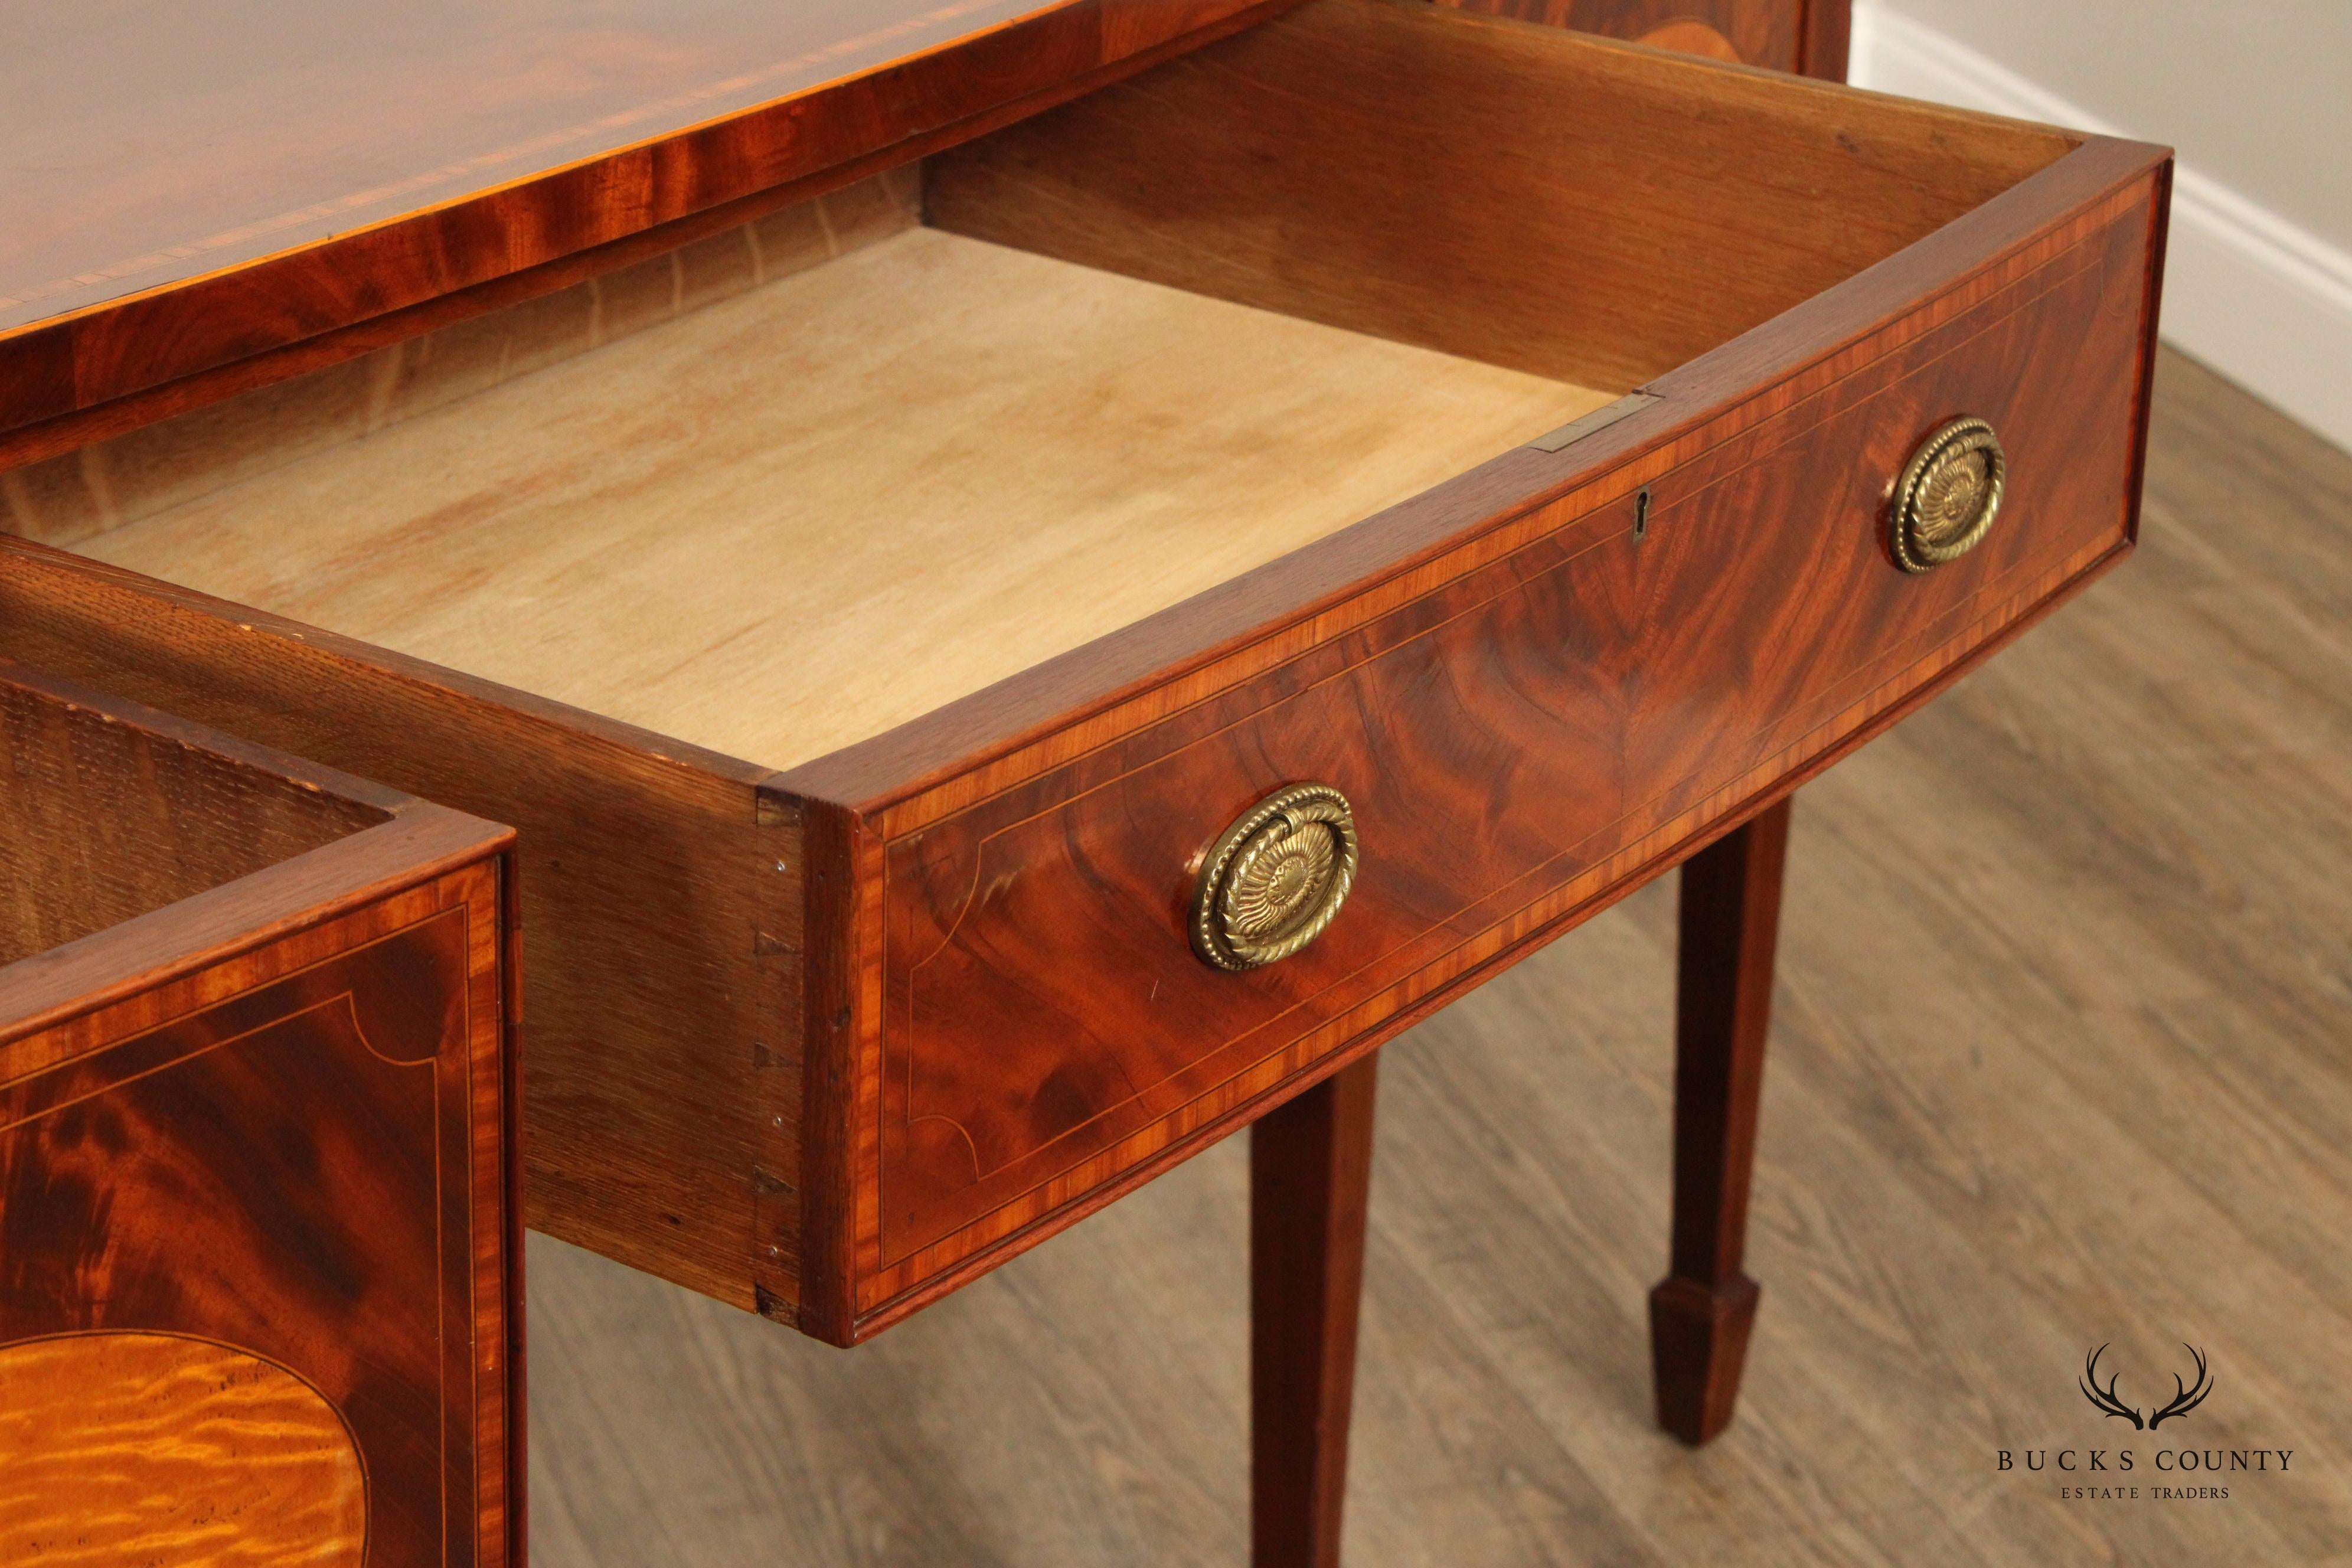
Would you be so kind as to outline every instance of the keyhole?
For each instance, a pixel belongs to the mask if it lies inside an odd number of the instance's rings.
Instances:
[[[1633,536],[1637,542],[1646,538],[1654,495],[1650,488],[1645,487],[1638,491]]]

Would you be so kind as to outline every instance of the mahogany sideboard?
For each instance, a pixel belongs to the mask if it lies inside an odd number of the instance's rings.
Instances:
[[[1705,55],[1839,72],[1844,11],[1819,2],[1447,6],[1402,0],[967,0],[949,6],[530,5],[454,16],[425,40],[393,9],[291,19],[274,0],[238,0],[227,24],[144,48],[141,96],[72,105],[75,159],[20,163],[31,221],[0,265],[0,653],[517,828],[530,1022],[528,1223],[838,1345],[859,1342],[1252,1122],[1259,1560],[1335,1562],[1377,1047],[1389,1037],[1668,868],[1685,867],[1672,1271],[1652,1300],[1661,1420],[1697,1442],[1727,1420],[1757,1294],[1739,1257],[1789,795],[2121,560],[2134,542],[2170,163],[2166,150],[1890,99]],[[110,17],[50,22],[60,81]],[[1679,53],[1543,24],[1596,20]],[[236,113],[186,81],[247,80]]]
[[[290,1563],[492,1568],[521,1560],[520,1242],[509,953],[511,832],[0,661],[0,1563]]]

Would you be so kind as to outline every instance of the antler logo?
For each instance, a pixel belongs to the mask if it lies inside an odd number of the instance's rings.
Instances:
[[[2087,1400],[2110,1417],[2128,1418],[2134,1428],[2152,1430],[2165,1419],[2187,1415],[2210,1394],[2212,1385],[2202,1350],[2183,1343],[2194,1360],[2197,1376],[2194,1384],[2184,1385],[2176,1373],[2176,1398],[2144,1422],[2137,1408],[2122,1402],[2116,1390],[2120,1374],[2112,1374],[2103,1388],[2096,1380],[2096,1365],[2107,1344],[2103,1344],[2089,1354],[2080,1386]]]

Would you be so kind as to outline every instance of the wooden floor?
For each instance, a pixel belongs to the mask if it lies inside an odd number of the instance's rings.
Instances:
[[[1570,1563],[2352,1563],[2352,461],[2179,358],[2164,365],[2139,555],[1963,686],[1806,790],[1798,802],[1748,1268],[1765,1284],[1741,1414],[1722,1441],[1695,1455],[1651,1426],[1643,1299],[1664,1264],[1673,884],[1655,885],[1388,1047],[1347,1548],[1352,1568]],[[538,1564],[1241,1565],[1246,1554],[1244,1150],[1236,1139],[858,1352],[840,1352],[536,1237],[531,1275],[532,1527]],[[2126,1400],[2168,1399],[2183,1340],[2205,1348],[2216,1387],[2197,1412],[2150,1435],[2097,1416],[2074,1387],[2084,1352],[2105,1341]],[[2062,1500],[2053,1474],[1998,1470],[1997,1449],[2135,1448],[2138,1500]],[[2227,1500],[2154,1499],[2156,1449],[2292,1449],[2287,1474],[2223,1474]]]

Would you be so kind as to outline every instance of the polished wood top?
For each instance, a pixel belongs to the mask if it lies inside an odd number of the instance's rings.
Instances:
[[[0,102],[12,213],[0,237],[0,326],[17,327],[241,263],[675,133],[988,29],[1034,6],[1026,0],[959,0],[926,9],[817,0],[784,6],[748,0],[658,5],[639,0],[472,5],[315,6],[252,0],[185,10],[106,0],[96,5],[43,8],[12,47],[11,90]]]
[[[94,0],[32,13],[12,33],[0,121],[0,429],[56,416],[553,259],[920,139],[1056,97],[1219,30],[1259,8],[1243,0],[668,0],[323,6],[235,0],[188,10]]]

